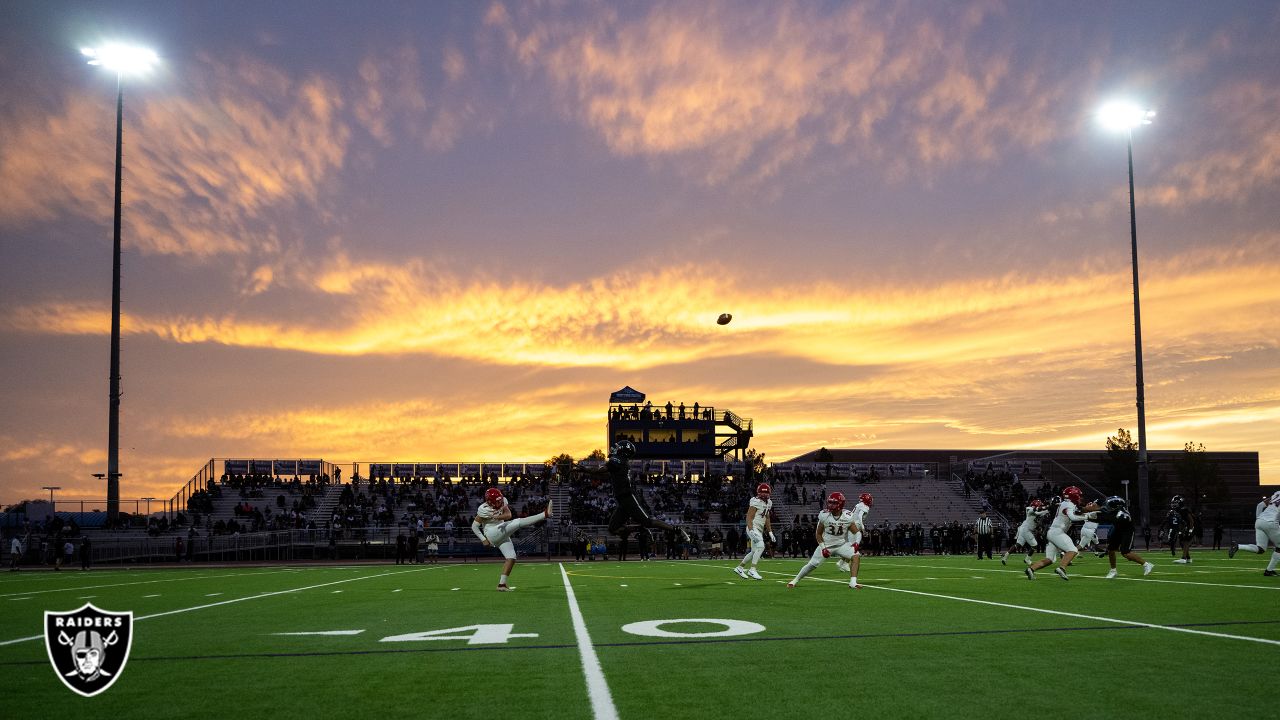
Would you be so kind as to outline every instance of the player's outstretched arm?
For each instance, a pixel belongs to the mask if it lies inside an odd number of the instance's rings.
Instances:
[[[471,526],[472,531],[476,535],[483,545],[487,547],[491,545],[489,541],[485,536],[482,530],[482,527],[479,516],[473,519]]]

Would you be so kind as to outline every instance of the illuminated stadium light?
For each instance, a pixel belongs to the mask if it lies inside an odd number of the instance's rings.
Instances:
[[[146,48],[117,44],[108,44],[98,48],[83,48],[80,52],[89,59],[88,64],[103,67],[123,75],[139,75],[148,72],[158,63],[159,59],[155,52]]]
[[[1097,114],[1099,122],[1108,129],[1116,131],[1131,130],[1142,125],[1147,125],[1151,124],[1156,114],[1155,110],[1146,110],[1131,102],[1125,101],[1113,101],[1101,107]]]

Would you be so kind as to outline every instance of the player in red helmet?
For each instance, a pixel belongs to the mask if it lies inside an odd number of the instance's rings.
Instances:
[[[1044,507],[1044,503],[1038,499],[1032,499],[1025,509],[1025,518],[1016,530],[1014,542],[1001,557],[1002,564],[1007,564],[1007,560],[1012,551],[1021,546],[1025,551],[1024,563],[1029,566],[1032,562],[1032,556],[1038,547],[1038,541],[1035,532],[1038,520],[1049,514],[1049,510]]]
[[[869,514],[873,500],[872,494],[864,492],[859,497],[859,503],[853,508],[854,521],[848,531],[856,551],[852,560],[847,562],[843,559],[837,559],[837,566],[841,571],[850,572],[852,580],[855,586],[861,558],[860,551],[862,532],[866,525],[865,518]]]
[[[552,517],[552,502],[548,500],[547,507],[543,512],[523,518],[513,519],[512,511],[501,491],[495,487],[486,490],[483,501],[478,508],[471,527],[474,533],[486,547],[497,547],[505,558],[497,589],[504,592],[510,590],[507,581],[516,561],[516,550],[510,538],[520,530]]]
[[[859,548],[853,538],[861,535],[862,526],[855,524],[855,513],[844,509],[845,497],[841,492],[832,492],[827,499],[827,509],[819,513],[815,534],[818,545],[810,559],[800,570],[796,577],[788,584],[788,588],[794,588],[799,581],[818,567],[829,557],[834,555],[847,561],[852,561],[858,556]],[[856,567],[851,572],[849,587],[858,588],[856,577]]]
[[[1066,568],[1078,553],[1078,549],[1068,533],[1073,522],[1096,519],[1099,514],[1096,510],[1083,515],[1077,511],[1077,504],[1082,498],[1082,491],[1073,485],[1063,490],[1063,496],[1046,536],[1046,556],[1025,569],[1028,579],[1035,580],[1035,571],[1051,564],[1061,556],[1061,560],[1054,572],[1064,580],[1069,580]]]
[[[859,497],[859,501],[863,504],[870,508],[873,503],[873,497],[870,493],[864,492]]]
[[[756,569],[765,547],[764,536],[767,532],[771,542],[777,542],[771,528],[770,512],[772,507],[770,484],[761,482],[756,489],[756,496],[750,500],[746,520],[746,535],[750,542],[750,549],[734,569],[735,573],[745,579],[764,580]],[[750,568],[746,567],[750,560]]]

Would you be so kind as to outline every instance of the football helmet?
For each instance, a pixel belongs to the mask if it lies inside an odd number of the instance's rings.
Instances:
[[[1182,509],[1185,503],[1184,498],[1180,495],[1174,495],[1170,500],[1170,507],[1175,510]]]
[[[1276,491],[1271,497],[1269,503],[1275,505],[1280,505],[1280,491]]]
[[[1083,494],[1080,488],[1075,486],[1068,486],[1063,491],[1062,495],[1076,505],[1081,505]]]
[[[495,510],[500,509],[505,505],[505,499],[501,491],[496,486],[485,491],[485,502]]]
[[[636,449],[633,443],[628,440],[620,440],[611,446],[609,455],[610,459],[625,463],[636,456]]]
[[[872,506],[873,502],[873,498],[871,494],[864,492],[859,496],[859,500],[868,507]]]
[[[1044,504],[1039,498],[1030,500],[1030,507],[1031,507],[1037,510],[1043,508]]]
[[[835,514],[842,512],[845,506],[846,499],[842,492],[836,491],[829,494],[827,501],[827,509],[830,513]]]
[[[767,483],[758,483],[756,490],[757,497],[763,500],[769,499],[771,494],[771,486]]]
[[[1112,496],[1107,498],[1102,504],[1105,509],[1109,512],[1115,513],[1126,509],[1126,503],[1123,498],[1116,496]]]

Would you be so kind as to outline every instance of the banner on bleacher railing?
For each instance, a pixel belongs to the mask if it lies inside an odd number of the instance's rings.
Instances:
[[[830,469],[830,476],[834,479],[843,479],[852,478],[854,473],[853,467],[849,464],[845,463],[831,463],[829,467]]]
[[[444,477],[452,479],[456,479],[459,475],[459,465],[456,463],[439,463],[439,472],[443,478]]]
[[[741,462],[730,462],[727,466],[727,470],[728,474],[737,477],[745,476],[745,463]]]
[[[415,477],[430,478],[434,477],[438,466],[434,463],[414,463],[414,473]]]
[[[271,475],[273,471],[273,464],[271,460],[253,460],[251,463],[251,474],[258,475]]]
[[[598,470],[604,467],[605,462],[600,460],[582,460],[578,465],[584,469],[593,470]]]
[[[402,479],[413,478],[416,468],[416,463],[392,463],[391,477]]]
[[[322,461],[319,459],[301,459],[297,461],[297,470],[298,474],[303,476],[318,475],[322,475]]]
[[[726,463],[718,461],[711,461],[707,463],[707,473],[713,476],[722,476],[726,474]]]
[[[369,463],[369,479],[385,479],[391,477],[391,463]]]
[[[464,477],[479,476],[481,467],[479,463],[461,463],[459,469],[459,474]]]
[[[297,474],[297,460],[273,460],[273,474],[279,476],[293,476]]]
[[[682,463],[683,474],[687,476],[697,475],[699,476],[706,475],[705,462],[701,460],[689,460]]]
[[[224,473],[228,475],[245,475],[249,474],[249,460],[245,459],[229,459],[224,461]]]

